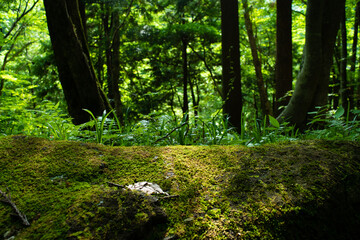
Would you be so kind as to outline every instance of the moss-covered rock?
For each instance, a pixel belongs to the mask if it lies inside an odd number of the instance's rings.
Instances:
[[[360,146],[359,142],[317,141],[286,142],[251,148],[236,146],[181,146],[159,147],[111,147],[90,143],[63,141],[53,141],[25,136],[0,137],[0,190],[11,194],[12,200],[21,212],[26,215],[31,225],[24,226],[9,204],[0,202],[0,238],[31,239],[219,239],[357,239],[360,233],[360,180]],[[117,187],[109,186],[108,182],[126,185],[141,181],[157,183],[165,191],[178,197],[156,199],[151,196]]]

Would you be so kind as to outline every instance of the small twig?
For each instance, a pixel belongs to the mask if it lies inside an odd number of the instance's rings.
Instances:
[[[9,192],[8,195],[0,190],[0,194],[5,198],[2,201],[11,205],[11,206],[15,211],[19,217],[20,217],[22,221],[25,226],[30,226],[30,224],[27,219],[26,215],[20,212],[18,208],[16,207],[15,203],[11,201],[11,195]]]
[[[160,197],[157,199],[163,199],[176,198],[180,196],[178,195],[169,195],[167,196]]]
[[[120,188],[125,188],[125,186],[118,184],[110,182],[108,182],[106,183],[110,186],[112,186]]]
[[[175,131],[178,129],[179,129],[188,123],[186,122],[184,122],[184,123],[176,127],[171,131],[163,137],[160,138],[153,142],[154,144],[159,142],[165,139]]]
[[[255,140],[255,137],[253,137],[253,138],[246,142],[245,145],[246,147],[248,145]]]

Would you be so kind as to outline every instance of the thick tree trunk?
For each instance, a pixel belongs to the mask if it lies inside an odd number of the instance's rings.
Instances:
[[[307,4],[306,23],[306,41],[304,49],[304,65],[298,77],[294,93],[288,105],[278,118],[279,121],[288,121],[300,128],[305,126],[308,111],[314,111],[316,106],[326,106],[327,100],[329,78],[330,68],[331,68],[335,42],[337,33],[339,29],[340,21],[342,12],[345,6],[345,0],[335,0],[331,1],[321,0],[308,0]]]
[[[223,112],[225,116],[229,117],[229,124],[236,129],[239,134],[241,131],[242,99],[241,81],[240,64],[239,35],[238,0],[221,0],[221,20],[222,42],[222,71],[223,99],[224,101]]]
[[[281,107],[285,107],[288,103],[291,97],[285,97],[288,92],[292,89],[292,82],[293,78],[292,71],[292,0],[277,0],[277,12],[276,53],[276,66],[275,89],[275,100],[274,112],[277,117],[282,111]]]
[[[81,18],[84,31],[85,38],[87,41],[87,28],[85,27],[86,25],[87,20],[86,11],[86,3],[85,1],[87,0],[79,0],[79,8],[80,16]]]
[[[87,109],[97,116],[102,114],[104,110],[110,110],[110,106],[105,95],[100,86],[97,79],[90,59],[89,52],[84,29],[80,15],[79,9],[78,0],[44,0],[48,26],[49,31],[59,72],[59,76],[67,103],[69,113],[75,124],[80,124],[89,121],[89,115],[82,109]]]
[[[242,0],[244,11],[244,16],[246,29],[250,45],[252,56],[256,74],[257,80],[257,84],[260,96],[260,103],[263,114],[268,115],[272,115],[272,110],[270,105],[270,101],[268,99],[268,95],[264,85],[263,75],[262,74],[260,58],[259,59],[258,53],[257,46],[253,30],[252,24],[249,13],[248,1],[246,0]]]

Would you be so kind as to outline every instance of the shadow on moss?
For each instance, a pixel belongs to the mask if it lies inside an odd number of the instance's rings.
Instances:
[[[113,190],[111,191],[106,191],[96,196],[92,196],[92,198],[70,208],[68,216],[67,223],[70,227],[67,239],[71,239],[75,240],[80,238],[93,239],[118,239],[122,240],[139,239],[163,239],[165,234],[167,219],[165,212],[157,205],[157,199],[151,196],[127,190]]]
[[[229,186],[224,192],[231,200],[233,208],[246,213],[245,221],[240,224],[243,231],[243,239],[331,239],[358,239],[360,232],[360,168],[359,147],[348,143],[346,148],[341,144],[332,143],[329,147],[326,142],[315,143],[304,143],[291,147],[279,149],[263,148],[256,149],[252,155],[237,167],[229,181]]]

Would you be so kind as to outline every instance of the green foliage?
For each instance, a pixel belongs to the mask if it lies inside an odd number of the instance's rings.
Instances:
[[[85,127],[95,127],[96,135],[95,133],[96,141],[96,142],[101,144],[103,143],[104,131],[105,130],[104,128],[106,121],[110,120],[108,118],[108,117],[113,111],[113,110],[107,113],[106,114],[106,110],[103,112],[102,116],[96,117],[95,116],[91,111],[87,109],[82,109],[91,115],[92,121],[82,126]],[[111,131],[111,127],[112,125],[111,123],[109,124],[110,128],[108,131]]]
[[[333,140],[336,139],[340,139],[353,140],[358,141],[360,138],[360,123],[359,119],[360,115],[360,110],[351,110],[352,120],[349,119],[349,115],[344,116],[345,110],[341,105],[336,111],[330,111],[323,113],[320,108],[317,112],[310,113],[315,115],[314,119],[309,123],[310,127],[315,128],[320,125],[323,129],[308,130],[306,134],[306,138],[325,139]]]
[[[119,29],[122,44],[120,50],[121,65],[119,86],[125,117],[121,123],[109,113],[98,116],[88,113],[92,120],[88,123],[81,126],[74,126],[66,112],[66,105],[46,28],[45,14],[42,1],[38,2],[35,9],[18,22],[14,32],[7,39],[3,38],[24,8],[24,1],[7,0],[0,6],[0,48],[0,64],[4,63],[5,55],[9,53],[4,71],[0,71],[0,78],[4,83],[0,100],[0,131],[1,135],[26,134],[56,139],[69,139],[83,141],[93,141],[111,145],[210,145],[243,144],[250,146],[267,143],[306,138],[359,139],[358,124],[358,110],[345,111],[341,106],[336,112],[332,111],[312,120],[309,126],[314,128],[303,133],[286,123],[279,124],[273,116],[264,116],[259,109],[259,98],[254,80],[256,76],[251,62],[251,55],[244,28],[240,31],[241,57],[244,107],[240,136],[228,124],[228,120],[222,116],[221,79],[221,45],[219,1],[214,0],[180,1],[88,1],[86,6],[90,52],[98,77],[105,91],[109,90],[108,81],[109,70],[106,66],[106,52],[105,19],[109,18],[107,27],[111,28],[111,13],[119,12],[121,25]],[[252,8],[251,13],[263,68],[264,78],[271,101],[274,93],[275,53],[274,45],[275,33],[275,5],[267,1],[263,2],[250,1]],[[293,4],[293,42],[294,76],[299,72],[304,41],[305,15],[306,6],[301,0],[295,0]],[[183,106],[182,65],[182,54],[181,49],[183,38],[188,41],[187,53],[188,57],[189,104],[188,123],[180,112]],[[354,19],[355,1],[347,1],[348,36],[353,34],[351,27]],[[24,31],[16,38],[15,32]],[[29,0],[29,6],[36,1]],[[321,125],[322,129],[312,127]],[[240,17],[240,26],[244,24]]]
[[[275,119],[277,118],[275,118],[270,115],[268,116],[269,118],[269,120],[272,126],[276,127],[274,128],[279,128],[280,126],[279,122]]]

